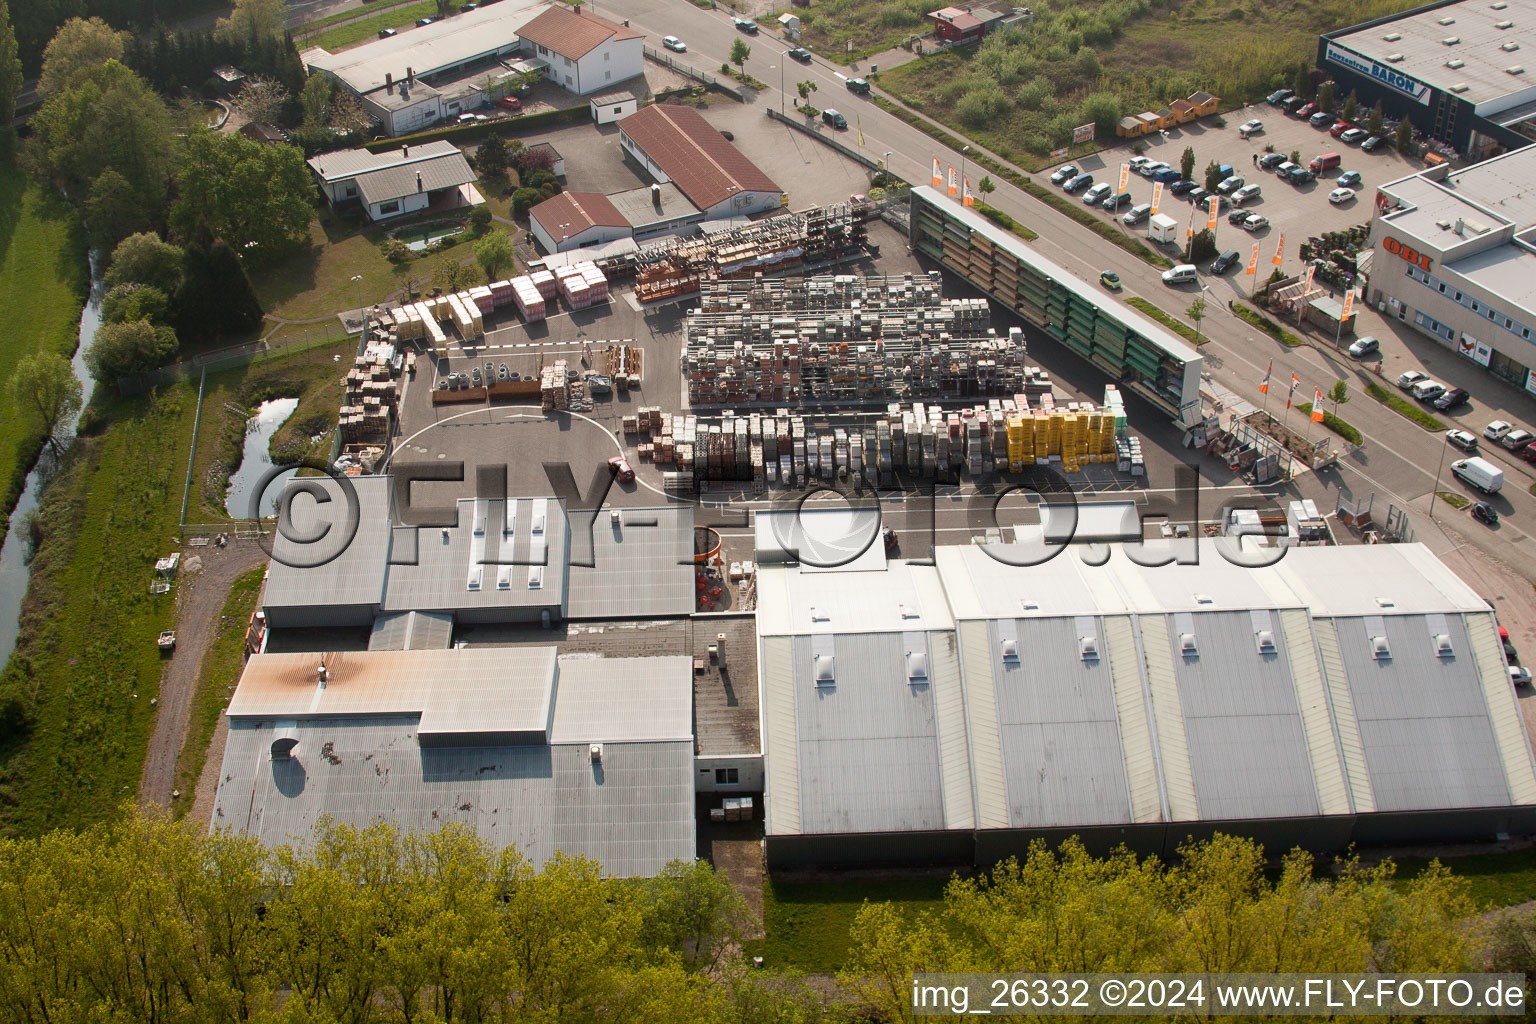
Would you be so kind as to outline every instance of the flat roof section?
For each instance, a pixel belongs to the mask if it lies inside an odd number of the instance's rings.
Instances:
[[[803,568],[758,563],[758,633],[763,636],[953,629],[953,621],[936,568],[894,560],[883,569],[869,572],[823,573],[806,572]]]
[[[350,541],[345,538],[348,504],[343,488],[328,477],[292,478],[285,487],[293,531],[277,530],[273,543],[273,556],[263,594],[263,607],[295,609],[318,606],[377,607],[382,601],[391,541],[390,510],[391,478],[375,476],[350,478],[358,503],[358,526]],[[301,490],[316,486],[331,500],[321,503]],[[317,535],[326,530],[325,538],[315,543],[300,543],[294,539]]]
[[[758,663],[754,617],[745,615],[737,617],[693,619],[689,625],[693,637],[692,657],[702,663],[702,670],[693,674],[694,734],[700,756],[762,754],[762,744],[759,714]],[[726,637],[724,659],[709,657],[708,648],[718,644],[717,636],[723,633]]]
[[[653,186],[647,186],[616,193],[608,197],[609,201],[629,225],[638,231],[688,218],[702,216],[701,212],[672,181]]]
[[[548,7],[546,0],[502,0],[492,5],[447,17],[430,25],[403,30],[397,36],[376,40],[333,54],[311,54],[306,58],[308,66],[331,74],[359,93],[367,93],[384,85],[387,73],[400,80],[410,68],[419,80],[437,72],[516,45],[520,29]]]
[[[693,557],[693,510],[691,505],[674,505],[656,508],[599,509],[595,512],[576,510],[569,520],[571,554],[567,571],[565,616],[572,619],[605,619],[686,616],[694,612],[696,599]],[[590,522],[590,543],[576,531],[586,531]]]
[[[1330,45],[1343,46],[1393,72],[1409,76],[1440,91],[1451,91],[1453,86],[1466,85],[1465,89],[1451,94],[1477,105],[1528,91],[1532,86],[1529,73],[1511,74],[1505,69],[1526,65],[1530,50],[1520,48],[1536,34],[1536,0],[1468,0],[1458,3],[1421,8],[1388,21],[1327,36]],[[1502,49],[1505,43],[1517,46],[1514,51]],[[1459,67],[1446,66],[1451,61],[1461,62]]]

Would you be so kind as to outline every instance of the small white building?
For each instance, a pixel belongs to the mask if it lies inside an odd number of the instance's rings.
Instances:
[[[638,111],[638,101],[633,93],[625,91],[617,91],[594,96],[589,101],[591,111],[594,121],[599,125],[613,123]]]
[[[406,146],[376,154],[363,149],[338,151],[316,155],[307,161],[319,187],[333,207],[355,201],[362,205],[371,220],[379,221],[424,210],[435,204],[446,210],[484,202],[472,184],[477,177],[457,147],[443,140],[416,146]]]
[[[733,216],[744,216],[781,207],[784,192],[692,107],[656,103],[619,122],[621,147],[658,183],[673,182],[685,197],[710,220]]]
[[[521,50],[527,56],[540,58],[548,63],[547,79],[578,95],[584,95],[611,90],[614,85],[643,74],[643,32],[581,11],[551,6],[520,28]]]
[[[530,212],[530,228],[535,238],[546,253],[553,253],[600,244],[617,239],[633,237],[633,230],[629,222],[603,193],[563,192],[533,207]]]

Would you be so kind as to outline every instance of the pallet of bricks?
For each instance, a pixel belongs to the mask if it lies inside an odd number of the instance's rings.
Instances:
[[[568,408],[571,378],[566,360],[557,358],[553,365],[542,367],[540,381],[541,405],[544,410],[556,410]]]
[[[554,275],[559,292],[573,309],[584,309],[609,300],[608,281],[592,262],[586,261],[556,269]]]
[[[365,443],[383,440],[388,437],[391,418],[398,412],[398,393],[396,385],[396,373],[386,352],[375,348],[370,353],[355,358],[353,366],[343,378],[344,392],[338,420],[338,430],[344,443]]]

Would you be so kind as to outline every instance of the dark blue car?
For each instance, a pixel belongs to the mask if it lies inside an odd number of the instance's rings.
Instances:
[[[1151,180],[1155,182],[1169,183],[1178,181],[1181,177],[1180,170],[1172,168],[1168,168],[1157,172],[1151,176]]]
[[[1085,189],[1093,183],[1093,176],[1088,173],[1081,173],[1069,180],[1063,187],[1065,192],[1070,194],[1074,194]]]

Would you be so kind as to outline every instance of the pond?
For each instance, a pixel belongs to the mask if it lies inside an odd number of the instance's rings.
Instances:
[[[228,115],[227,110],[219,104],[211,101],[203,100],[197,100],[190,105],[189,116],[189,124],[195,127],[199,125],[199,119],[207,127],[216,129],[222,126]]]
[[[298,398],[283,398],[263,402],[247,423],[243,455],[239,468],[231,477],[228,485],[226,511],[232,517],[238,519],[253,519],[253,500],[261,498],[260,518],[276,516],[282,490],[287,480],[294,476],[298,469],[289,469],[268,480],[272,465],[269,450],[270,439],[298,407]],[[261,495],[253,494],[254,489],[266,479],[266,484]]]
[[[424,227],[416,229],[404,229],[395,233],[394,237],[406,243],[408,249],[414,252],[420,252],[441,239],[458,235],[463,233],[463,228],[459,226],[440,226],[434,227]]]

